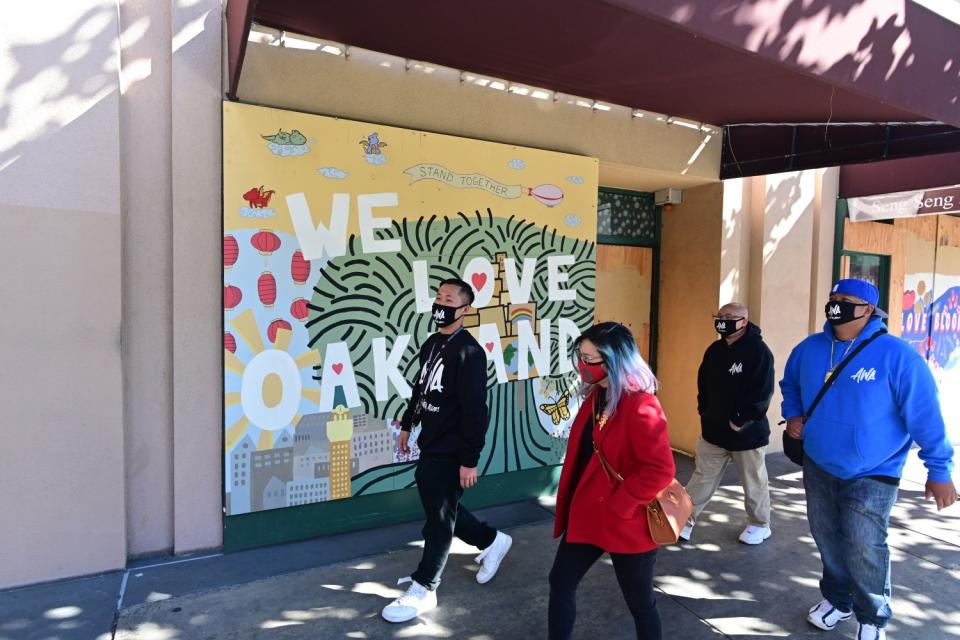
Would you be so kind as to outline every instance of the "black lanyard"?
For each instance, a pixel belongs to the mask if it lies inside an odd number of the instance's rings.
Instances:
[[[426,378],[430,376],[434,366],[441,357],[446,346],[463,330],[462,326],[453,333],[440,345],[438,351],[436,343],[434,344],[421,372],[420,381],[420,387],[421,393],[427,382]]]

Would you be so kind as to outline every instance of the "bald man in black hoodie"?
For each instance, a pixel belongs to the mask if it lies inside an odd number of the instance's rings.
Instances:
[[[696,519],[714,494],[730,461],[735,463],[744,491],[744,504],[749,522],[738,539],[745,544],[757,545],[770,537],[770,502],[764,450],[769,442],[770,428],[766,415],[774,389],[774,363],[772,354],[762,339],[759,327],[749,322],[747,307],[738,303],[728,303],[714,317],[714,328],[721,337],[707,348],[698,372],[698,411],[701,417],[702,437],[697,446],[696,469],[686,488],[693,502],[693,512],[681,535],[683,539],[690,540]]]

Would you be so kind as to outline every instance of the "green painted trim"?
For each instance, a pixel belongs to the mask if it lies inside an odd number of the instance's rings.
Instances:
[[[846,199],[838,199],[836,203],[833,257],[833,273],[832,282],[836,282],[839,278],[840,274],[840,270],[841,256],[843,251],[844,237],[844,222],[848,213],[848,205]]]
[[[599,191],[610,193],[643,197],[647,199],[653,200],[654,196],[653,192],[644,192],[633,190],[603,186],[602,185],[598,187]]]
[[[224,551],[236,551],[261,546],[291,542],[321,536],[383,526],[422,519],[423,514],[416,488],[359,496],[347,499],[224,517]],[[552,466],[480,477],[476,486],[465,493],[463,502],[468,508],[475,509],[547,495],[554,495],[558,486],[561,466]]]
[[[658,242],[654,241],[654,242],[639,240],[623,236],[602,235],[598,234],[597,239],[597,244],[611,245],[628,246],[650,248],[654,248],[658,247]]]
[[[651,297],[651,310],[650,353],[649,364],[655,376],[657,372],[658,355],[659,323],[659,306],[660,288],[659,284],[660,276],[660,249],[659,244],[653,250],[652,288]],[[660,209],[658,206],[657,211],[657,226],[659,235],[660,217]]]
[[[650,367],[656,375],[658,361],[659,319],[660,280],[661,258],[662,220],[663,207],[655,205],[655,239],[656,245],[653,249],[652,287],[651,300]]]

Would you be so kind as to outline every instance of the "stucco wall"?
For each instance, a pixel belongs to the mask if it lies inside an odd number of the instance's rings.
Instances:
[[[174,7],[172,18],[173,32],[172,89],[172,191],[173,213],[172,240],[173,266],[173,417],[174,553],[218,547],[222,540],[222,352],[222,229],[221,112],[222,106],[221,27],[220,0],[199,0]]]
[[[125,86],[120,99],[120,148],[122,163],[123,248],[122,267],[124,345],[123,350],[127,528],[129,553],[134,556],[169,549],[173,546],[172,332],[171,313],[172,303],[170,107],[170,42],[171,36],[170,5],[150,0],[128,0],[120,6],[121,36],[121,78]]]
[[[3,364],[0,411],[4,441],[0,451],[0,588],[119,567],[125,563],[123,408],[121,376],[121,223],[118,77],[116,71],[117,16],[115,3],[80,0],[51,11],[41,3],[22,4],[0,23],[0,91],[4,105],[4,126],[0,139],[0,298],[6,302],[0,360]]]
[[[782,378],[786,361],[794,346],[810,333],[810,311],[813,299],[823,297],[810,290],[813,256],[814,206],[816,183],[816,171],[804,171],[765,176],[762,235],[758,240],[762,261],[760,302],[752,311],[752,316],[762,329],[765,342],[774,354],[776,377],[778,384]],[[780,419],[781,392],[777,383],[768,415],[772,425],[771,449],[778,450],[782,448],[779,428],[775,425]]]
[[[781,379],[786,361],[794,346],[812,332],[819,331],[823,321],[822,305],[831,285],[838,170],[832,168],[724,181],[724,233],[721,254],[721,302],[735,299],[748,304],[752,321],[761,327],[765,341],[774,354],[776,381]],[[779,426],[781,395],[777,384],[768,415],[772,430],[770,451],[781,450]]]

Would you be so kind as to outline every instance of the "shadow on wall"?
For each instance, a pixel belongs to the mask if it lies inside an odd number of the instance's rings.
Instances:
[[[117,162],[120,111],[115,94],[150,76],[153,64],[169,66],[169,60],[154,60],[148,57],[127,60],[122,51],[118,57],[118,38],[126,50],[160,26],[154,17],[142,17],[129,24],[118,34],[116,2],[101,2],[98,6],[78,7],[72,19],[66,10],[55,20],[40,19],[42,9],[23,9],[5,17],[5,28],[0,34],[7,60],[7,77],[0,73],[0,182],[4,183],[3,202],[25,206],[59,208],[70,210],[120,211],[119,174],[114,184],[105,184],[104,176],[115,172],[106,162]],[[187,25],[171,39],[174,52],[221,19],[219,14],[197,6],[177,9],[179,22]],[[56,189],[45,188],[52,176],[58,181]]]
[[[84,11],[70,24],[31,20],[33,11],[24,10],[6,26],[11,29],[6,48],[10,61],[11,78],[0,89],[0,154],[0,176],[11,188],[4,188],[4,200],[15,204],[100,210],[118,208],[103,206],[110,198],[119,203],[118,184],[94,184],[94,177],[103,175],[105,167],[82,168],[82,163],[99,154],[80,159],[84,149],[95,152],[116,149],[117,114],[108,107],[99,122],[77,127],[77,120],[93,110],[117,90],[116,47],[117,32],[116,7],[104,4]],[[76,184],[68,171],[75,167],[91,181],[83,193],[69,193]],[[60,188],[46,193],[37,188],[52,175],[61,174],[66,181]],[[99,200],[100,206],[87,206]]]
[[[779,214],[779,218],[770,230],[769,235],[763,245],[763,265],[767,265],[774,256],[780,246],[794,231],[797,223],[807,211],[807,203],[802,200],[804,196],[801,187],[801,174],[797,173],[780,182],[774,187],[767,186],[765,198],[765,215],[775,215]],[[809,202],[812,206],[814,194],[811,192],[808,196]]]

